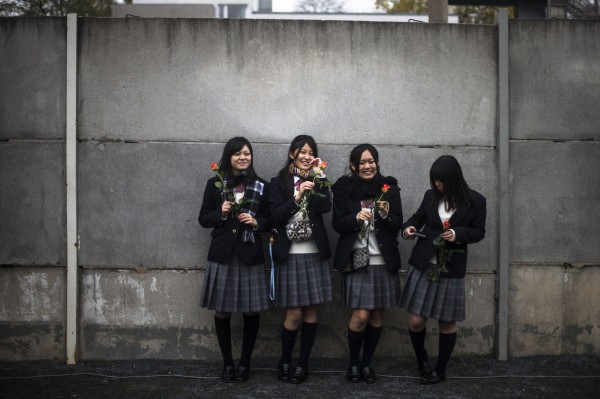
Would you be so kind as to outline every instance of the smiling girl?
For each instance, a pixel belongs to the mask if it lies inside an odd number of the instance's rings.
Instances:
[[[350,356],[350,362],[346,377],[348,381],[355,383],[362,381],[372,383],[376,381],[376,376],[370,364],[381,335],[383,324],[384,309],[400,306],[400,282],[398,274],[401,264],[397,238],[402,224],[402,208],[399,188],[394,177],[380,175],[379,155],[375,147],[369,144],[360,144],[351,151],[349,159],[351,174],[338,179],[332,188],[334,197],[333,220],[333,229],[340,234],[334,260],[334,267],[338,270],[344,270],[356,250],[367,249],[369,262],[367,267],[345,273],[343,279],[343,305],[352,309],[352,315],[348,325],[348,341]],[[362,348],[362,360],[360,356]]]
[[[282,355],[278,367],[278,379],[295,383],[301,383],[306,379],[308,370],[308,360],[315,339],[317,328],[317,305],[332,300],[332,291],[329,265],[330,247],[322,216],[331,210],[330,190],[326,184],[314,183],[313,175],[320,173],[317,144],[311,136],[301,135],[294,138],[288,150],[285,164],[277,176],[271,180],[269,199],[272,222],[277,231],[273,251],[273,257],[278,266],[277,305],[286,309],[285,318],[281,331]],[[292,370],[291,359],[296,337],[301,324],[300,356],[296,368]]]
[[[208,179],[198,220],[203,227],[212,229],[201,297],[201,306],[215,311],[215,328],[224,363],[220,379],[225,382],[233,381],[243,382],[249,379],[250,361],[259,328],[259,312],[268,309],[267,290],[264,269],[264,262],[260,233],[270,230],[270,221],[268,217],[268,184],[257,176],[253,167],[253,153],[251,143],[243,137],[235,137],[226,142],[219,165],[212,166],[218,176]],[[233,312],[242,312],[244,320],[242,351],[237,370],[233,360],[232,353],[230,319]]]

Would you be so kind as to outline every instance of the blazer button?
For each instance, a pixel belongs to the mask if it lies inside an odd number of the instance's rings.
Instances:
[[[379,247],[382,247],[384,245],[380,244],[379,243]]]
[[[235,230],[234,228],[232,231],[232,234],[236,234],[237,232],[236,228]]]

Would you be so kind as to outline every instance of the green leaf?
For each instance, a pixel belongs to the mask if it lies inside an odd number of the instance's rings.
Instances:
[[[223,187],[223,183],[218,181],[214,183],[215,187],[220,188],[221,188]]]

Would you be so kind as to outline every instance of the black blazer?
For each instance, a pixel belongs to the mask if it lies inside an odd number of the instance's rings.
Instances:
[[[291,241],[287,237],[285,228],[291,217],[297,213],[299,209],[294,200],[293,195],[282,192],[279,182],[279,177],[275,177],[270,181],[269,200],[272,226],[277,230],[273,247],[273,257],[275,261],[281,262],[287,259],[291,245]],[[308,217],[312,225],[313,232],[313,236],[320,254],[322,258],[329,258],[331,254],[328,237],[323,220],[323,214],[327,213],[331,211],[331,195],[330,190],[327,186],[320,187],[317,183],[314,190],[324,196],[311,195],[308,200]],[[293,180],[293,176],[289,174],[289,179]]]
[[[254,233],[255,243],[241,241],[242,237],[240,233],[245,225],[240,226],[240,222],[230,214],[226,220],[221,219],[221,207],[223,202],[220,194],[221,190],[214,185],[218,178],[214,177],[209,179],[206,186],[198,220],[201,226],[207,228],[213,228],[211,235],[211,241],[208,253],[207,260],[220,263],[228,263],[235,252],[241,263],[252,265],[264,262],[260,233],[270,231],[270,220],[268,216],[268,195],[269,187],[267,182],[261,179],[257,179],[264,184],[264,189],[259,201],[259,208],[255,216],[258,226]]]
[[[378,216],[375,221],[375,230],[369,234],[376,234],[382,256],[389,271],[395,275],[401,267],[401,261],[397,238],[402,224],[402,208],[399,186],[392,186],[382,200],[389,201],[390,209],[387,218],[383,219]],[[334,268],[340,271],[344,268],[360,231],[360,227],[355,216],[361,211],[361,200],[337,194],[334,188],[333,226],[334,230],[340,234],[335,252],[334,263]]]
[[[448,272],[441,275],[450,278],[464,278],[466,271],[468,249],[467,244],[478,242],[484,238],[485,234],[486,210],[486,198],[474,190],[470,191],[475,203],[471,208],[465,204],[459,204],[450,219],[450,228],[457,234],[454,243],[446,242],[447,247],[465,251],[454,253],[451,260],[446,265]],[[418,238],[408,262],[415,267],[422,270],[426,268],[432,258],[436,256],[436,249],[432,241],[443,232],[442,222],[439,216],[437,203],[432,207],[434,193],[431,188],[425,194],[421,204],[415,214],[404,223],[402,229],[413,226],[427,235],[426,239]]]

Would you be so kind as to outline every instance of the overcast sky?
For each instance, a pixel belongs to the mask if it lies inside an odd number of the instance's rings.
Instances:
[[[376,10],[374,5],[375,1],[373,0],[344,0],[344,12],[362,12],[364,13],[381,12]],[[299,0],[272,0],[273,12],[289,12],[296,11]]]

